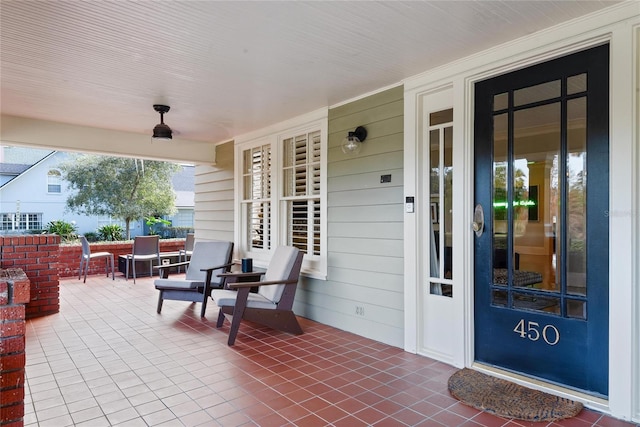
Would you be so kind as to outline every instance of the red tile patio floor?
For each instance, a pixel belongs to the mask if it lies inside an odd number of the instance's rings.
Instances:
[[[228,325],[216,330],[217,307],[210,303],[205,320],[199,317],[200,305],[177,301],[165,301],[162,314],[156,314],[157,293],[150,278],[125,281],[121,275],[114,281],[101,276],[93,276],[84,284],[76,279],[61,279],[60,313],[27,322],[25,426],[306,426],[536,426],[607,427],[632,425],[586,409],[575,418],[555,423],[529,423],[500,418],[465,406],[448,394],[446,382],[456,368],[390,346],[305,319],[300,319],[306,334],[295,336],[243,323],[234,348],[226,345]]]

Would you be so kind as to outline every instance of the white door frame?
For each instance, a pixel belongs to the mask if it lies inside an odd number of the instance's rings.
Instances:
[[[605,401],[511,375],[496,373],[529,386],[578,399],[588,406],[624,419],[640,420],[640,349],[640,270],[637,266],[639,260],[640,200],[637,190],[640,186],[639,164],[640,144],[638,127],[639,101],[636,91],[640,84],[639,48],[640,44],[640,19],[635,2],[626,2],[585,17],[480,53],[405,81],[404,119],[405,133],[404,172],[405,196],[418,196],[420,190],[419,147],[423,130],[422,116],[425,97],[446,87],[453,87],[452,103],[454,111],[454,171],[463,170],[464,174],[454,175],[454,224],[462,241],[454,244],[454,292],[462,289],[463,299],[453,307],[461,321],[445,327],[455,327],[453,333],[463,338],[455,347],[448,363],[458,366],[474,366],[473,341],[473,235],[471,230],[473,203],[473,90],[476,81],[545,61],[606,42],[610,43],[611,82],[610,131],[610,188],[616,190],[610,192],[610,333],[609,400]],[[421,332],[418,300],[421,280],[419,228],[420,214],[404,212],[405,294],[405,351],[421,353],[419,338]]]

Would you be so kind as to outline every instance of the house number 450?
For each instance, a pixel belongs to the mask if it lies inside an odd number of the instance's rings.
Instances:
[[[553,325],[545,325],[541,331],[539,323],[531,321],[526,321],[522,318],[517,324],[513,330],[515,332],[523,339],[527,338],[532,341],[538,341],[541,337],[550,346],[556,345],[560,339],[560,334],[557,328]]]

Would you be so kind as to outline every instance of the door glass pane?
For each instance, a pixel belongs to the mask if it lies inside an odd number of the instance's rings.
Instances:
[[[432,130],[429,132],[430,160],[430,192],[431,198],[430,202],[431,212],[430,230],[431,250],[430,275],[433,278],[439,278],[439,230],[437,222],[437,203],[439,192],[439,148],[440,144],[439,135],[439,130]]]
[[[444,277],[448,279],[453,279],[452,262],[452,247],[453,235],[452,220],[453,162],[452,154],[453,142],[453,127],[448,127],[444,129],[444,154],[443,181],[444,191],[441,209],[440,222],[440,228],[444,234],[444,241],[443,260],[445,268],[444,271]]]
[[[583,92],[587,90],[587,73],[583,73],[578,75],[567,78],[567,92],[569,95],[578,93]]]
[[[553,229],[552,230],[553,216],[557,214],[557,200],[552,201],[554,194],[552,187],[557,187],[558,170],[556,160],[560,154],[561,139],[560,120],[560,102],[514,112],[514,143],[513,206],[514,260],[515,268],[519,273],[514,276],[514,286],[527,287],[550,291],[560,291],[560,281],[556,280],[554,254]]]
[[[567,256],[566,264],[567,268],[567,292],[573,294],[586,295],[586,191],[587,178],[586,161],[586,129],[585,125],[586,109],[586,97],[567,101],[568,128],[567,134],[568,148],[566,183],[567,193]]]
[[[560,314],[560,299],[557,297],[550,297],[535,295],[530,295],[515,292],[513,296],[513,308],[517,309],[533,311],[542,311],[555,314]]]
[[[519,106],[541,101],[557,98],[561,95],[561,81],[559,80],[552,81],[528,87],[514,91],[514,105]]]
[[[507,92],[499,94],[495,95],[494,94],[493,105],[493,111],[497,111],[505,109],[508,107],[508,92]]]
[[[425,219],[428,224],[429,235],[428,235],[430,259],[430,293],[451,297],[453,292],[451,281],[453,273],[452,246],[453,235],[452,222],[453,158],[452,154],[453,144],[453,129],[451,125],[453,118],[453,109],[448,109],[430,113],[429,118],[429,167],[430,171],[427,213]]]
[[[494,147],[493,170],[493,267],[494,284],[508,286],[507,257],[508,244],[507,199],[507,185],[508,173],[507,150],[507,114],[499,114],[494,117]],[[501,292],[493,294],[493,304],[500,305],[506,304],[506,298]]]

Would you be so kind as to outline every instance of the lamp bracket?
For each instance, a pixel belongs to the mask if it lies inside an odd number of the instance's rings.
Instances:
[[[170,110],[170,106],[158,104],[154,104],[153,107],[155,111],[162,114],[166,113]]]
[[[349,132],[349,133],[358,138],[359,141],[362,142],[366,139],[367,135],[367,130],[362,126],[358,126],[353,132]]]

